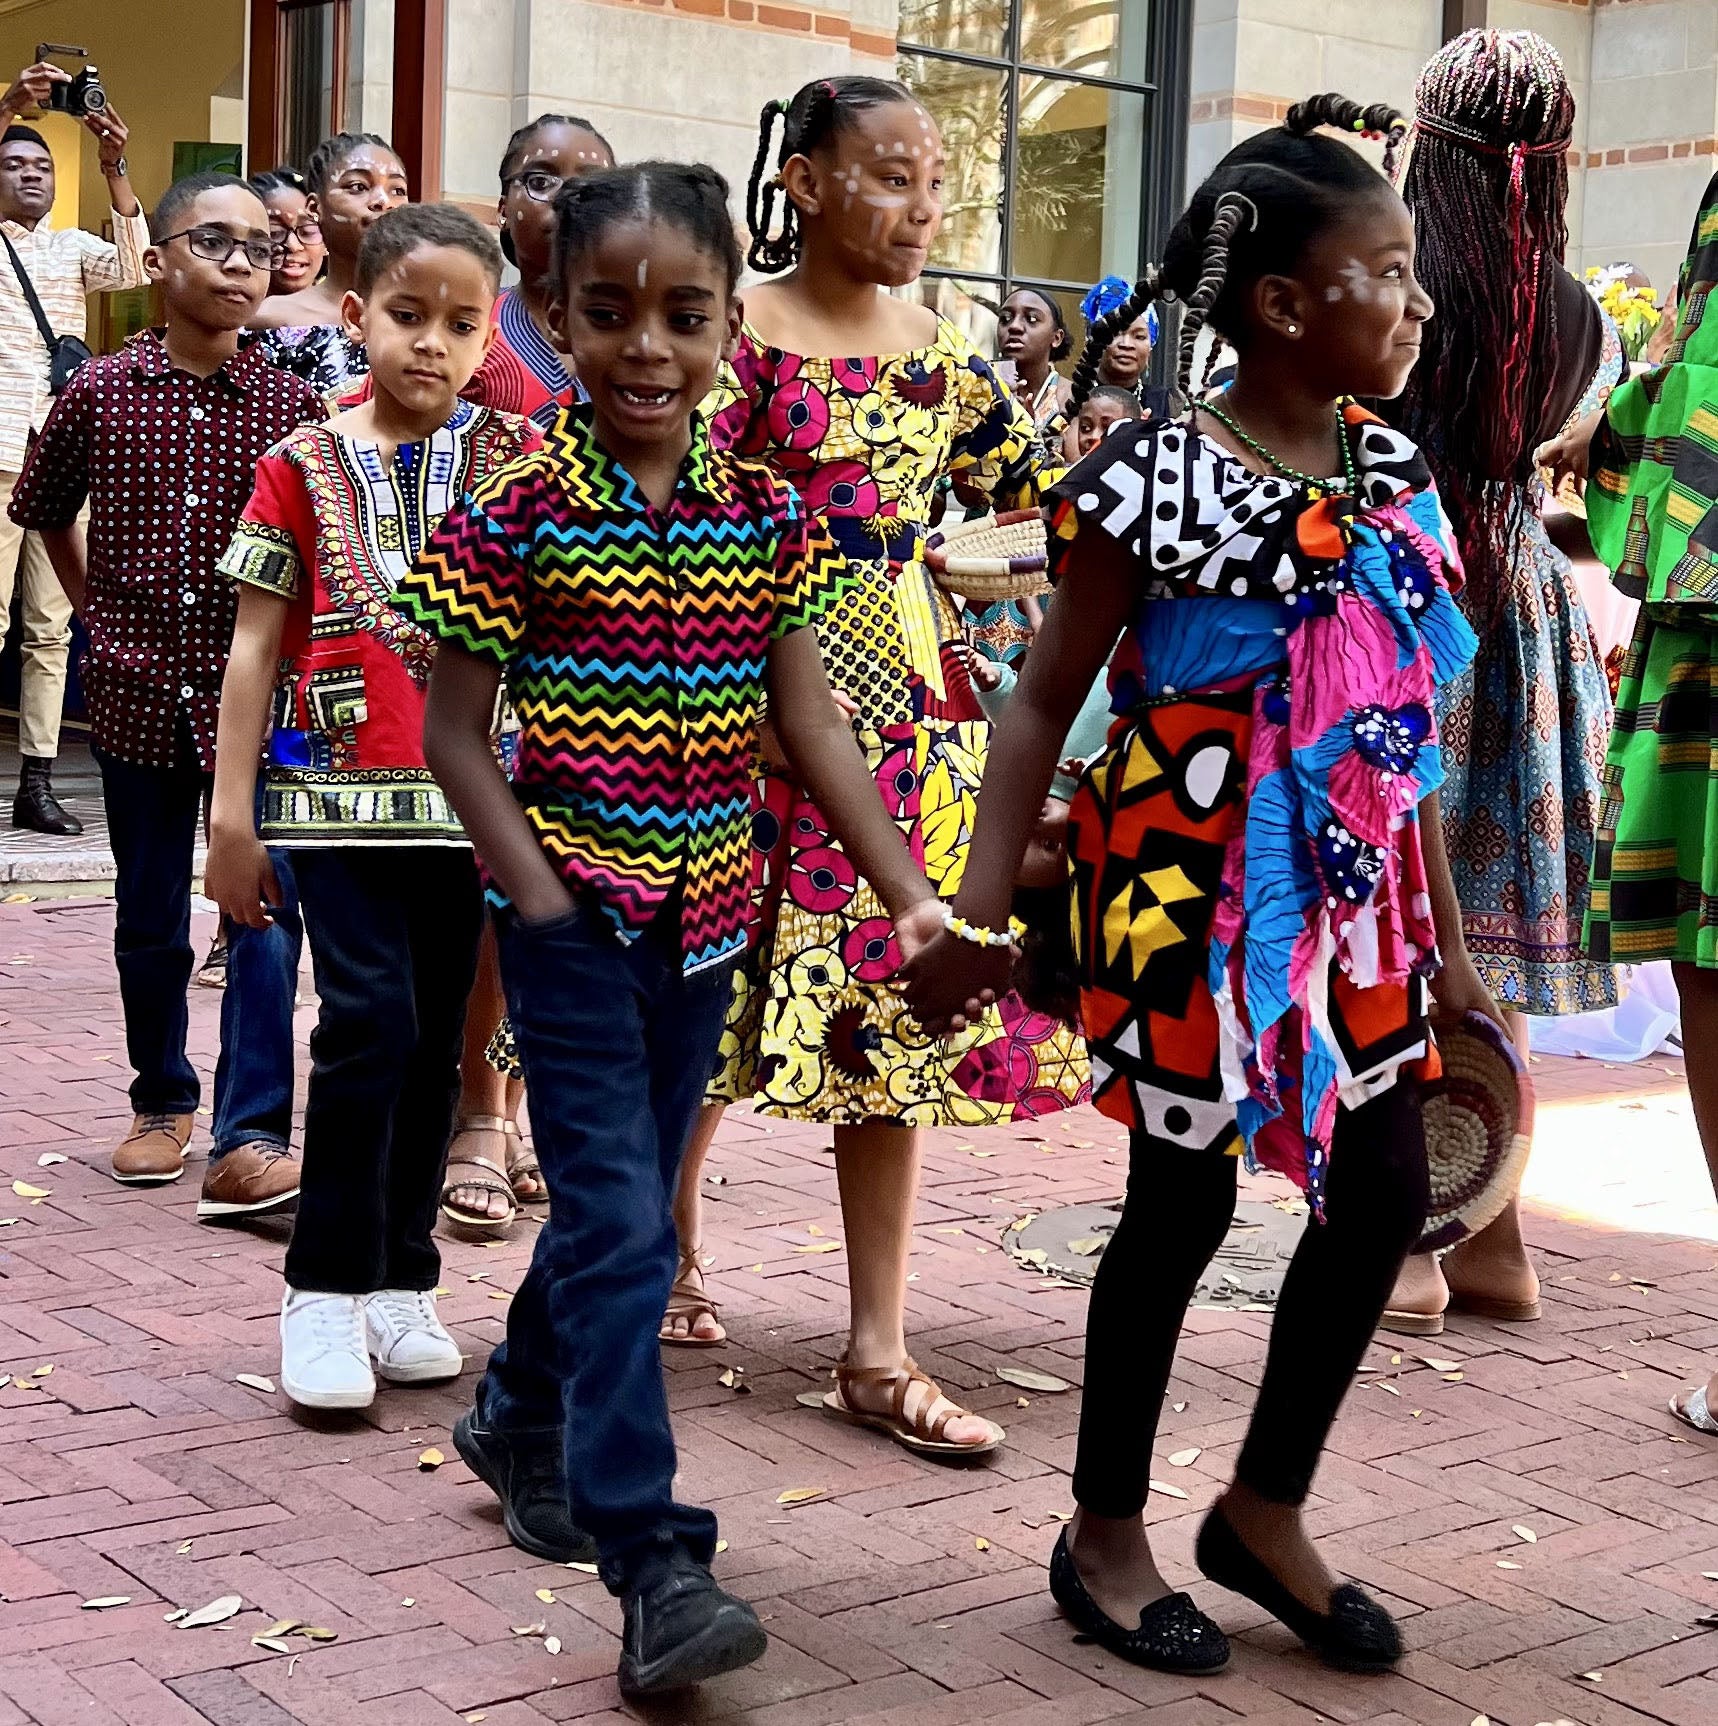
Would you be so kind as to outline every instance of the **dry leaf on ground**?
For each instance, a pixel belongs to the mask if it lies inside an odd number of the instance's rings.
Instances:
[[[810,1501],[822,1496],[825,1490],[821,1488],[802,1488],[788,1489],[779,1494],[775,1502],[779,1505],[790,1506]]]
[[[235,1376],[235,1382],[261,1392],[272,1393],[276,1390],[275,1383],[269,1378],[260,1374],[240,1373]]]
[[[110,1597],[98,1597],[86,1600],[82,1604],[82,1610],[91,1611],[108,1609],[131,1603],[132,1596],[112,1596]]]
[[[281,1638],[261,1634],[251,1637],[251,1644],[256,1647],[280,1654],[290,1654],[292,1651],[289,1643]]]
[[[423,1472],[432,1472],[444,1464],[446,1459],[443,1453],[435,1447],[429,1447],[419,1453],[417,1460],[417,1468]]]
[[[1056,1376],[1027,1367],[1005,1365],[995,1369],[995,1377],[1019,1388],[1050,1394],[1066,1392],[1072,1388],[1069,1382]]]
[[[1532,1529],[1522,1524],[1512,1525],[1512,1532],[1521,1540],[1527,1543],[1536,1543],[1538,1537]]]
[[[12,1183],[12,1190],[16,1196],[29,1199],[43,1199],[50,1195],[49,1190],[40,1188],[20,1179],[15,1179]]]
[[[794,1252],[801,1255],[816,1254],[826,1254],[841,1250],[841,1243],[834,1241],[825,1240],[795,1247]]]
[[[178,1623],[180,1630],[209,1626],[223,1621],[237,1614],[243,1606],[242,1597],[235,1594],[219,1597],[202,1607],[187,1613]]]
[[[1182,1468],[1190,1466],[1203,1453],[1199,1447],[1192,1447],[1171,1454],[1167,1459],[1172,1466]]]
[[[555,1636],[549,1636],[544,1639],[543,1647],[546,1653],[552,1655],[557,1655],[561,1652],[562,1646],[561,1640]]]
[[[1189,1499],[1189,1494],[1181,1488],[1154,1479],[1149,1482],[1150,1491],[1174,1498],[1184,1500]]]

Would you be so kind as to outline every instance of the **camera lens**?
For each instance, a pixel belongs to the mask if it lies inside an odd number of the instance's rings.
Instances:
[[[99,84],[89,84],[83,92],[83,106],[85,114],[105,112],[107,106],[107,98],[104,88]]]

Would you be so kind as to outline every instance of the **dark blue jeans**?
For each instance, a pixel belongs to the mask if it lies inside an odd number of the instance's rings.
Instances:
[[[601,1576],[613,1593],[624,1593],[643,1562],[679,1543],[704,1564],[713,1558],[717,1524],[711,1512],[673,1502],[675,1455],[657,1335],[678,1260],[671,1206],[682,1151],[714,1065],[731,990],[731,967],[682,974],[677,902],[640,939],[623,946],[601,913],[587,906],[535,927],[504,914],[498,921],[499,962],[531,1107],[533,1137],[549,1191],[550,1211],[478,1395],[485,1420],[507,1434],[561,1430],[571,1511],[598,1544]]]
[[[198,767],[186,741],[183,763],[170,768],[139,766],[97,750],[110,843],[116,860],[114,948],[125,1021],[128,1058],[136,1076],[129,1092],[135,1113],[193,1113],[200,1102],[200,1083],[187,1055],[187,988],[194,960],[189,933],[195,846],[211,777]],[[295,909],[280,928],[253,932],[246,955],[232,966],[222,1012],[222,1054],[215,1085],[217,1147],[224,1151],[247,1137],[273,1137],[284,1145],[289,1137],[293,1058],[292,1003],[297,970],[298,924]],[[228,1050],[241,1048],[241,1058],[229,1061]]]
[[[227,921],[228,965],[221,1015],[221,1049],[215,1077],[212,1161],[240,1145],[261,1139],[284,1148],[290,1144],[294,1077],[294,1007],[303,940],[302,918],[289,852],[272,848],[269,853],[283,899],[263,930]],[[260,816],[264,787],[259,773],[257,801]]]
[[[464,846],[373,844],[294,849],[293,860],[320,1000],[305,1113],[300,1197],[283,1273],[291,1288],[362,1295],[382,1289],[429,1290],[438,1280],[440,1261],[432,1236],[458,1087],[460,1043],[484,913],[473,853]]]

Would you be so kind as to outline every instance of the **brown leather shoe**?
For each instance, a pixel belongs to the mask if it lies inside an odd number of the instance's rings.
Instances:
[[[296,1202],[300,1188],[300,1164],[286,1149],[268,1140],[254,1140],[240,1144],[222,1156],[209,1162],[203,1181],[196,1214],[199,1220],[209,1221],[264,1214],[288,1208]]]
[[[112,1161],[112,1177],[121,1183],[145,1185],[162,1184],[178,1179],[184,1171],[184,1154],[194,1123],[194,1114],[149,1113],[136,1115],[129,1133],[114,1151]]]

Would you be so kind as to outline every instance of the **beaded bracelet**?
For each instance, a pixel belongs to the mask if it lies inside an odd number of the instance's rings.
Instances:
[[[1017,917],[1010,916],[1007,929],[1003,931],[986,929],[971,923],[954,912],[952,908],[946,905],[943,909],[943,924],[946,930],[958,939],[986,947],[1007,947],[1022,940],[1027,932],[1026,924]]]

